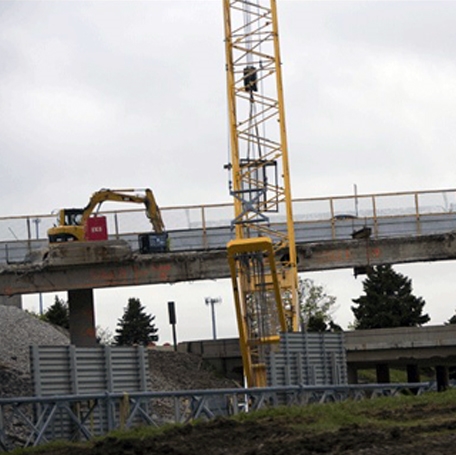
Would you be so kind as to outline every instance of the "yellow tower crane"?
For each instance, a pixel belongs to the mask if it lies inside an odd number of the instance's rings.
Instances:
[[[224,0],[225,34],[228,104],[230,124],[231,171],[230,192],[234,199],[235,218],[232,223],[235,230],[235,239],[229,242],[227,246],[245,376],[249,387],[267,385],[266,359],[279,340],[281,332],[298,330],[297,264],[291,194],[279,43],[276,0]],[[286,218],[286,229],[276,223]]]

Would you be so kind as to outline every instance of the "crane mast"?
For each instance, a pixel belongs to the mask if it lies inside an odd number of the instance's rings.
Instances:
[[[245,376],[248,386],[266,386],[266,360],[269,353],[279,340],[281,331],[298,331],[297,265],[290,182],[277,17],[276,0],[224,0],[224,12],[228,107],[229,112],[231,160],[228,167],[231,171],[230,192],[234,199],[234,219],[231,224],[235,231],[235,239],[229,242],[227,246]],[[282,227],[286,218],[286,230]]]

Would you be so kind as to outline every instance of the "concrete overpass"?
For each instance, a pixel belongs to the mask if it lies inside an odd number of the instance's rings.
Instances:
[[[349,331],[344,333],[349,383],[354,384],[358,383],[358,370],[365,369],[375,369],[378,383],[390,383],[390,368],[397,368],[404,369],[407,374],[407,382],[416,383],[420,382],[420,370],[425,367],[434,369],[438,390],[445,390],[449,385],[449,367],[456,367],[456,325],[442,326],[406,327],[383,329]],[[197,354],[226,376],[242,382],[242,361],[238,338],[228,339],[192,341],[179,344],[178,350]]]
[[[8,296],[41,292],[53,292],[78,289],[85,289],[210,280],[230,277],[225,249],[212,249],[204,251],[175,252],[145,255],[132,252],[128,245],[121,241],[62,244],[46,253],[45,259],[34,263],[14,264],[0,268],[0,295]],[[297,245],[299,272],[317,271],[344,268],[362,269],[367,266],[427,261],[439,261],[456,259],[456,235],[452,233],[413,237],[352,240],[301,244]]]
[[[358,383],[357,370],[375,367],[378,383],[390,383],[389,368],[394,367],[401,367],[406,369],[408,382],[420,382],[420,368],[431,367],[435,369],[437,385],[439,390],[447,389],[449,382],[448,368],[456,366],[456,325],[442,326],[407,327],[384,329],[360,330],[346,333],[346,341],[348,372],[350,383]]]
[[[46,240],[40,237],[39,226],[50,226],[51,216],[6,217],[0,219],[0,278],[0,295],[7,296],[43,292],[68,291],[72,340],[77,346],[94,344],[93,289],[98,288],[139,285],[224,278],[229,276],[225,250],[226,243],[233,236],[228,222],[232,215],[232,204],[162,208],[171,243],[170,253],[143,255],[138,253],[138,232],[149,229],[143,212],[138,210],[105,212],[111,236],[109,241],[99,242],[68,243],[49,248]],[[367,266],[425,261],[451,260],[456,258],[456,190],[437,190],[424,192],[391,193],[307,199],[295,199],[294,204],[299,272],[347,268],[363,271]],[[278,215],[269,220],[277,226],[284,225],[284,220]],[[130,219],[134,230],[129,230],[126,220]]]

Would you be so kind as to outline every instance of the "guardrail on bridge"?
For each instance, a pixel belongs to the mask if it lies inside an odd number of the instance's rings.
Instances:
[[[296,239],[298,243],[333,241],[350,239],[353,232],[366,227],[370,229],[372,238],[415,236],[450,232],[456,229],[456,189],[426,191],[389,193],[294,199],[293,206],[296,231]],[[233,216],[232,204],[220,204],[195,205],[160,208],[171,240],[171,251],[205,250],[224,247],[232,235],[230,223]],[[31,254],[47,247],[46,230],[54,224],[54,215],[32,215],[28,216],[0,217],[0,264],[20,263],[28,260]],[[138,233],[150,231],[151,227],[142,209],[99,212],[107,218],[110,239],[125,239],[131,246],[133,251],[138,249],[137,239]],[[270,223],[285,223],[284,209],[270,216]]]

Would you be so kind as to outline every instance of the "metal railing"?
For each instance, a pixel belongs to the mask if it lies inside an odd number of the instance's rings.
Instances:
[[[381,218],[413,215],[418,221],[422,215],[456,213],[456,189],[418,191],[308,198],[297,198],[293,200],[293,205],[295,222],[329,221],[347,218],[367,218],[375,220]],[[233,215],[232,203],[163,207],[161,210],[167,230],[179,230],[204,229],[229,226]],[[37,215],[0,217],[0,241],[27,240],[46,239],[46,231],[55,221],[55,215]],[[100,215],[108,217],[109,232],[114,236],[150,229],[150,225],[142,209],[123,210],[100,211]],[[270,222],[280,222],[284,220],[284,207],[271,217]]]
[[[456,229],[456,189],[387,193],[294,199],[293,205],[297,242],[327,241],[342,240],[350,237],[351,232],[362,227],[369,227],[374,238],[417,235],[448,232]],[[182,250],[207,249],[223,247],[230,238],[230,225],[233,214],[232,203],[163,207],[161,211],[167,231],[174,236],[170,245],[177,245],[176,251]],[[54,215],[32,215],[28,216],[0,217],[0,262],[12,263],[24,261],[24,257],[47,246],[46,232],[54,223]],[[151,227],[143,209],[124,210],[124,209],[100,212],[107,220],[108,230],[111,239],[124,239],[131,243],[137,241],[137,233],[151,231]],[[270,223],[284,223],[286,219],[283,206],[279,212],[270,216]]]
[[[195,390],[189,391],[120,393],[103,393],[47,397],[0,398],[0,451],[7,451],[14,448],[35,446],[57,439],[65,439],[73,441],[88,440],[116,429],[126,429],[141,425],[152,425],[157,427],[166,423],[187,423],[197,419],[210,419],[220,416],[228,416],[273,407],[287,405],[303,406],[313,403],[323,403],[341,401],[349,399],[356,400],[367,399],[383,396],[395,396],[405,393],[418,395],[435,389],[432,383],[400,383],[390,384],[312,386],[296,385],[292,386],[246,389]]]

